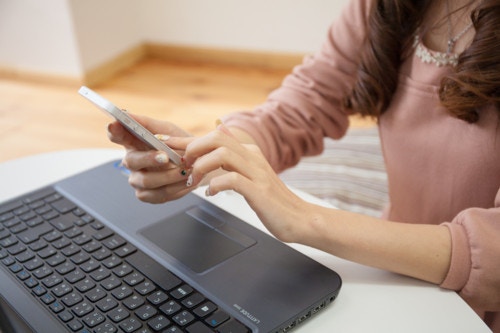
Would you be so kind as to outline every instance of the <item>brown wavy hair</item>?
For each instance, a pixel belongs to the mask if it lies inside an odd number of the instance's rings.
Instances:
[[[425,13],[429,8],[432,0],[375,0],[368,23],[368,31],[362,53],[361,60],[357,73],[357,79],[350,94],[345,97],[344,102],[346,109],[364,116],[379,117],[388,107],[398,83],[398,70],[403,60],[411,53],[414,34],[421,24]],[[476,33],[470,46],[459,56],[458,63],[452,74],[442,79],[439,94],[441,104],[454,116],[470,123],[478,122],[480,108],[487,105],[494,105],[500,114],[500,0],[483,0],[480,5],[473,10],[471,17]]]

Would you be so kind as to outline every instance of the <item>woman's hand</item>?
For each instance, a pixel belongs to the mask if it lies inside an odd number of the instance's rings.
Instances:
[[[119,122],[113,122],[108,127],[108,136],[111,141],[124,146],[126,150],[126,154],[123,160],[123,164],[131,171],[129,182],[136,191],[136,195],[140,200],[152,203],[159,203],[176,199],[190,192],[191,188],[186,187],[187,172],[170,162],[166,153],[154,150],[130,133]],[[156,120],[142,116],[134,116],[134,118],[155,135],[161,133],[161,137],[168,146],[177,151],[182,155],[188,143],[194,139],[189,134],[171,123]]]
[[[192,170],[185,186],[193,187],[199,184],[208,174],[212,173],[207,190],[207,195],[214,195],[221,191],[228,190],[233,190],[243,195],[248,203],[271,233],[281,240],[288,242],[295,242],[307,232],[302,222],[307,214],[307,203],[299,198],[288,189],[271,167],[257,146],[253,144],[243,144],[223,125],[219,125],[216,130],[201,138],[194,140],[188,144],[184,158],[186,166]],[[226,171],[213,176],[213,172],[221,169]]]

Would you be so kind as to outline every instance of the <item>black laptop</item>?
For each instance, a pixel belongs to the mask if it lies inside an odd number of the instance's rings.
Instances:
[[[0,320],[2,332],[178,332],[203,333],[286,332],[308,320],[337,297],[342,283],[338,274],[196,195],[190,194],[176,201],[155,205],[139,202],[127,181],[127,171],[115,160],[58,182],[52,185],[0,204]]]

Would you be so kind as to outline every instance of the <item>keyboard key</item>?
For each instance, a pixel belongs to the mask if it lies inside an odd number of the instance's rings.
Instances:
[[[71,293],[71,294],[64,296],[61,300],[67,307],[71,307],[76,304],[80,303],[83,299],[82,295],[81,295],[78,293]]]
[[[75,209],[76,207],[76,205],[64,198],[61,199],[56,201],[51,202],[51,206],[59,212],[59,213],[64,214],[65,214]]]
[[[153,306],[149,305],[145,305],[135,311],[135,313],[141,320],[145,321],[151,318],[157,314],[159,312]]]
[[[219,311],[221,310],[214,312],[212,315],[207,318],[206,318],[205,322],[212,327],[216,327],[228,320],[229,320],[230,316],[226,313],[223,311]]]
[[[81,292],[84,293],[89,290],[95,287],[96,285],[91,278],[87,278],[83,280],[82,280],[76,284],[75,283],[75,288]]]
[[[70,257],[79,252],[80,252],[80,248],[77,246],[72,244],[72,245],[69,246],[64,248],[61,252],[63,254],[67,257]]]
[[[122,307],[119,307],[115,309],[108,313],[108,317],[114,322],[117,323],[121,321],[130,316],[130,314],[126,309]]]
[[[177,286],[181,284],[182,281],[165,268],[148,256],[146,256],[142,251],[138,251],[124,259],[132,266],[150,279],[155,283],[165,290],[170,290]]]
[[[49,246],[36,253],[43,259],[45,259],[51,256],[56,254],[57,252],[58,251],[51,246]]]
[[[172,318],[173,320],[174,321],[181,326],[185,326],[191,323],[195,318],[190,312],[186,311],[183,311],[179,313]]]
[[[205,301],[205,300],[204,296],[199,293],[194,293],[184,300],[182,302],[183,305],[189,309],[194,307]]]
[[[147,299],[152,304],[157,306],[163,303],[168,300],[168,296],[162,291],[158,291],[148,296]]]
[[[102,312],[106,312],[118,306],[118,302],[112,298],[108,297],[107,298],[100,300],[97,304],[96,302],[96,307],[100,309]]]
[[[67,261],[56,267],[56,270],[59,274],[64,275],[72,271],[76,268],[76,266],[70,262]]]
[[[93,227],[98,230],[100,230],[93,235],[93,238],[99,241],[100,241],[114,234],[114,233],[111,229],[103,227],[99,228],[95,228],[95,226]]]
[[[102,260],[112,255],[112,252],[106,248],[102,248],[92,253],[92,255],[95,259],[100,260]]]
[[[52,303],[49,307],[54,313],[58,313],[64,310],[65,309],[63,305],[59,302],[55,301],[57,302]]]
[[[107,268],[112,269],[118,266],[122,263],[122,261],[118,256],[114,256],[114,255],[102,261],[102,264],[107,267]]]
[[[53,242],[52,241],[52,246],[57,249],[61,249],[65,247],[70,245],[71,243],[71,241],[67,238],[61,238],[57,240]]]
[[[191,333],[210,333],[214,331],[202,323],[201,322],[197,322],[192,325],[186,328],[186,332]]]
[[[52,293],[57,297],[61,297],[71,292],[73,289],[70,284],[66,283],[62,283],[52,289]]]
[[[218,327],[217,330],[218,333],[248,333],[249,331],[244,325],[234,320],[231,320]]]
[[[157,288],[155,286],[151,281],[147,280],[135,286],[135,290],[140,294],[144,296],[152,292]]]
[[[183,298],[187,296],[193,292],[193,288],[187,285],[183,285],[179,287],[170,292],[170,296],[174,297],[173,298],[178,300]]]
[[[67,324],[67,325],[71,330],[76,332],[77,331],[83,328],[83,324],[76,320],[72,320],[72,321]]]
[[[102,323],[106,320],[105,316],[98,312],[94,312],[88,315],[84,318],[82,320],[88,327],[92,328]]]
[[[32,278],[27,278],[29,279],[26,279],[24,283],[25,283],[25,284],[28,288],[32,288],[38,285],[39,284],[37,280]],[[37,294],[37,296],[40,296],[41,294]],[[43,294],[44,292],[41,293]]]
[[[111,237],[104,240],[103,241],[103,245],[107,247],[108,249],[113,250],[117,249],[117,248],[122,246],[127,243],[126,242],[122,237],[115,235]]]
[[[102,299],[107,296],[107,294],[105,290],[99,287],[97,287],[93,289],[86,293],[86,297],[92,302],[94,303]]]
[[[157,332],[161,331],[170,325],[171,321],[164,316],[163,315],[159,315],[148,322],[148,326],[152,329]]]
[[[19,244],[19,243],[10,247],[7,251],[12,255],[16,255],[26,250],[26,248],[23,244]]]
[[[131,295],[132,295],[133,291],[131,288],[125,285],[124,285],[113,290],[111,293],[117,300],[122,300],[127,297]]]
[[[76,316],[81,317],[82,317],[88,314],[94,310],[94,308],[89,302],[85,301],[84,301],[76,305],[72,308],[72,311]]]
[[[133,332],[140,328],[142,325],[140,321],[135,318],[132,317],[127,319],[121,323],[119,325],[122,330],[127,333],[129,332]]]
[[[122,258],[123,258],[137,251],[137,248],[130,244],[128,244],[126,245],[121,247],[115,250],[115,254]]]
[[[143,281],[144,281],[144,276],[141,274],[137,272],[133,272],[124,278],[124,280],[128,285],[133,286],[134,286]]]
[[[193,311],[197,316],[201,317],[205,317],[216,310],[217,308],[217,306],[211,302],[209,301],[210,302],[205,302],[205,303],[198,307]]]
[[[0,240],[0,246],[4,248],[7,248],[14,245],[18,243],[18,240],[13,236],[11,236],[2,240]]]
[[[50,220],[50,224],[54,227],[61,232],[63,232],[73,227],[73,219],[69,216],[62,215],[54,218]]]
[[[82,246],[82,247],[86,252],[91,253],[101,248],[102,246],[100,243],[94,240],[93,240],[88,243]]]
[[[62,282],[62,278],[59,276],[55,274],[52,275],[42,280],[42,282],[46,288],[51,288]]]
[[[34,270],[32,273],[36,278],[41,279],[42,279],[48,276],[53,273],[53,270],[47,266],[43,266]]]
[[[94,280],[98,282],[110,276],[111,274],[111,272],[107,269],[103,267],[102,267],[98,269],[89,274],[92,278]]]
[[[94,328],[94,333],[114,333],[118,332],[117,328],[112,324],[108,322],[106,323],[104,323]]]
[[[58,314],[58,316],[63,322],[67,322],[73,319],[75,317],[69,311],[65,310]]]
[[[52,295],[47,293],[48,294],[44,294],[40,299],[46,304],[50,304],[55,301],[55,299]]]
[[[113,269],[113,273],[117,276],[121,278],[133,272],[133,268],[127,264],[123,264]]]
[[[77,268],[66,275],[65,274],[65,279],[69,282],[73,284],[81,280],[85,277],[85,274],[78,268]]]
[[[114,276],[110,276],[101,282],[101,285],[108,291],[113,289],[121,285],[121,280]]]
[[[91,272],[100,267],[100,263],[97,261],[93,259],[90,259],[90,260],[81,265],[80,266],[80,267],[83,271],[87,273]]]
[[[170,316],[174,314],[180,310],[181,308],[181,307],[177,302],[173,301],[169,301],[161,306],[160,309],[162,312],[168,316]]]
[[[134,294],[123,301],[123,304],[130,310],[134,310],[146,303],[145,302],[143,297],[136,294]]]

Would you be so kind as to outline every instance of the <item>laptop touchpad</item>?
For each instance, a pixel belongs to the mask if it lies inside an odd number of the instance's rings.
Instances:
[[[241,232],[229,226],[223,221],[199,207],[193,207],[173,217],[166,219],[144,229],[140,233],[168,254],[172,256],[184,264],[197,273],[201,273],[244,250],[246,248],[256,243],[253,239],[245,235]]]

